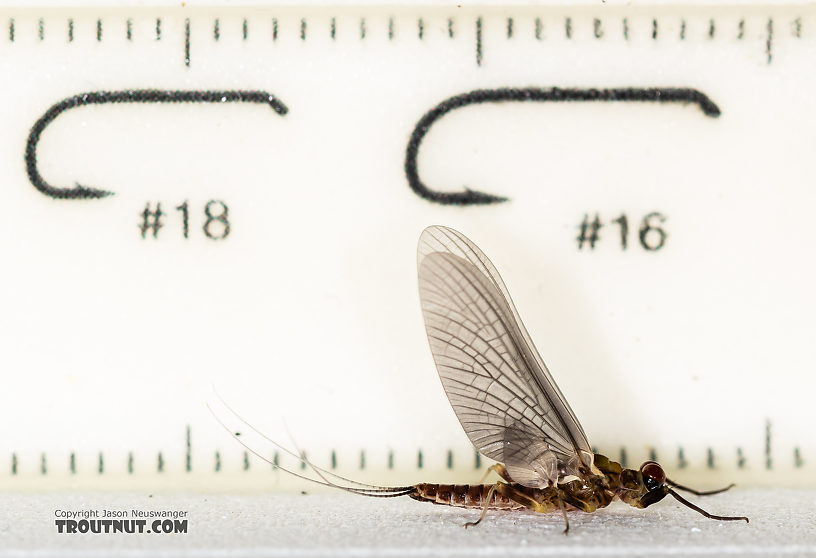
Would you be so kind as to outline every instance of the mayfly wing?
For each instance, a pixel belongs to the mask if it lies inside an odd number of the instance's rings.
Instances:
[[[425,326],[434,360],[447,396],[464,430],[479,452],[505,465],[514,481],[527,486],[540,487],[569,475],[585,476],[592,467],[592,451],[584,431],[539,355],[514,306],[506,287],[496,269],[480,249],[462,234],[448,227],[432,226],[423,231],[418,244],[418,268],[419,290]]]

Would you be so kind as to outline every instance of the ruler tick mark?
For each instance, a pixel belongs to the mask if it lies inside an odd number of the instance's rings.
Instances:
[[[184,65],[190,68],[190,17],[184,19]]]
[[[714,39],[716,31],[716,24],[714,19],[710,19],[709,21],[708,36],[709,39]]]
[[[249,455],[247,451],[244,451],[243,454],[243,468],[242,466],[243,471],[248,471],[250,467]]]
[[[678,448],[678,450],[677,465],[679,469],[684,469],[688,464],[684,454],[684,450],[682,446]]]
[[[543,27],[542,22],[540,16],[535,18],[534,29],[535,39],[541,42],[543,33]]]
[[[649,452],[649,460],[654,461],[658,461],[657,453],[655,448],[654,447],[650,447]]]
[[[366,22],[365,18],[361,18],[360,23],[360,39],[363,40],[366,38]]]
[[[453,20],[452,18],[448,18],[447,22],[447,26],[448,34],[449,38],[452,39],[454,38],[454,27]]]
[[[192,471],[191,462],[191,457],[192,459],[191,450],[191,428],[188,424],[186,428],[185,443],[186,448],[185,461],[185,469],[188,473]]]
[[[130,452],[128,453],[127,468],[128,474],[133,474],[134,466],[134,459],[133,454],[134,453]]]
[[[652,22],[652,38],[653,40],[657,40],[658,36],[658,23],[657,19],[653,19]]]
[[[41,454],[40,469],[41,475],[46,475],[47,473],[47,466],[46,455],[47,454],[43,453]]]
[[[422,470],[423,466],[423,454],[421,448],[419,451],[418,449],[417,460],[417,468]]]
[[[769,18],[767,22],[767,27],[766,50],[767,64],[771,64],[773,55],[772,51],[773,41],[773,19]]]
[[[300,21],[300,37],[302,41],[306,41],[306,37],[307,23],[306,18],[302,18]]]
[[[276,41],[278,37],[278,22],[277,18],[273,18],[272,21],[272,35],[273,41]]]
[[[214,21],[213,30],[213,36],[215,41],[219,41],[220,37],[220,22],[218,18],[217,17]]]
[[[483,53],[482,38],[482,18],[478,17],[476,20],[476,60],[477,66],[481,66],[482,62]]]
[[[96,38],[97,42],[101,42],[102,40],[103,27],[101,19],[97,19],[96,26]]]
[[[600,39],[604,36],[604,32],[602,22],[598,17],[593,20],[593,34],[596,39]]]
[[[11,466],[11,474],[13,475],[17,475],[18,465],[18,459],[16,453],[12,453]]]
[[[770,420],[766,420],[765,425],[765,467],[767,470],[771,470],[773,466],[772,457],[772,437],[771,424]]]
[[[394,21],[393,17],[390,17],[388,21],[388,38],[389,40],[393,40],[394,36]]]
[[[447,469],[452,470],[453,468],[453,454],[452,450],[448,449],[447,454],[446,461],[446,465]]]
[[[131,18],[126,19],[126,38],[128,41],[132,41],[132,29],[133,23]]]
[[[684,41],[686,37],[686,23],[685,19],[681,19],[680,34],[680,41]]]
[[[388,457],[387,466],[390,471],[394,468],[394,454],[393,450],[389,450]]]
[[[623,18],[622,23],[623,35],[625,40],[629,42],[629,25],[628,18]]]
[[[331,452],[330,461],[331,465],[331,469],[334,470],[337,468],[337,459],[336,450],[332,450]]]
[[[361,450],[360,453],[360,457],[359,466],[360,470],[364,470],[366,466],[366,459],[365,450]]]
[[[801,17],[797,17],[793,22],[792,27],[792,33],[795,38],[801,38],[802,32],[802,21]]]
[[[620,465],[624,468],[628,467],[627,466],[627,454],[626,450],[623,446],[620,450]]]
[[[332,17],[330,21],[330,36],[332,40],[336,40],[336,18]]]
[[[802,468],[802,467],[804,463],[803,459],[801,455],[800,449],[797,445],[797,447],[794,447],[794,467],[797,468]]]
[[[707,458],[706,465],[708,469],[714,469],[715,467],[715,458],[713,449],[709,446],[707,449]]]
[[[38,21],[38,39],[43,42],[45,31],[44,20],[41,17]]]
[[[422,18],[419,18],[417,22],[418,34],[418,38],[423,41],[424,35],[424,22]]]
[[[68,43],[73,42],[74,38],[74,21],[72,18],[68,20]]]
[[[738,24],[738,28],[737,39],[739,40],[743,40],[745,31],[745,20],[741,19]]]
[[[245,42],[248,38],[248,21],[245,17],[242,22],[242,38]]]
[[[474,464],[474,469],[478,470],[481,469],[481,454],[477,451],[473,453],[475,453]]]
[[[158,452],[157,465],[157,472],[159,473],[163,473],[164,471],[164,461],[163,457],[162,452]]]
[[[215,464],[214,471],[216,472],[220,472],[221,468],[221,456],[219,451],[215,451]]]
[[[506,27],[507,39],[511,39],[513,37],[514,25],[514,21],[512,17],[508,17],[507,20]]]
[[[572,38],[572,18],[568,16],[565,20],[565,36],[568,40]]]
[[[161,18],[157,18],[156,21],[155,31],[156,35],[156,41],[157,41],[161,40],[162,28],[162,22]]]
[[[104,473],[104,463],[103,454],[101,451],[98,456],[98,474],[101,474],[100,475]]]
[[[75,453],[71,451],[69,458],[69,468],[70,472],[72,475],[76,474],[76,460]]]
[[[191,60],[190,49],[190,19],[185,17],[184,28],[184,60],[185,66],[189,68]]]
[[[9,40],[10,42],[14,42],[15,38],[15,22],[14,18],[10,18],[9,21]]]
[[[744,469],[746,464],[747,460],[741,447],[737,447],[737,467],[740,469]]]

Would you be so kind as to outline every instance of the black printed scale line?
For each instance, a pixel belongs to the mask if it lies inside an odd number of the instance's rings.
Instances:
[[[190,443],[191,429],[187,428],[185,442],[185,472],[192,472],[191,462],[192,458]],[[806,466],[801,449],[795,445],[792,449],[794,467],[800,469]],[[711,447],[706,448],[705,466],[709,469],[717,469],[715,449]],[[736,468],[745,470],[747,460],[743,448],[736,447]],[[685,457],[684,446],[677,448],[677,469],[684,469],[690,465]],[[454,469],[454,465],[457,454],[455,450],[448,448],[445,455],[445,467],[450,470]],[[68,470],[73,474],[83,474],[77,467],[78,456],[72,451],[69,455]],[[10,475],[17,475],[19,470],[19,459],[16,453],[11,453]],[[473,470],[482,470],[482,455],[477,451],[473,451]],[[99,452],[97,459],[97,474],[105,474],[105,462],[103,452]],[[358,467],[362,470],[367,469],[367,455],[365,449],[360,449]],[[241,454],[242,471],[250,471],[249,453],[243,450]],[[134,474],[134,455],[132,451],[127,456],[126,469],[128,474]],[[335,471],[339,465],[336,449],[332,449],[330,455],[330,468]],[[387,469],[391,470],[395,469],[395,453],[390,449],[387,454]],[[48,474],[46,453],[42,453],[40,458],[41,474]],[[221,453],[216,450],[214,454],[216,472],[221,470],[222,460]],[[421,448],[417,454],[416,468],[421,469],[424,464],[424,457]],[[628,453],[626,447],[620,447],[619,451],[620,461],[628,462]],[[655,447],[649,447],[648,459],[654,461],[659,460]],[[163,453],[159,452],[157,472],[161,473],[164,469]],[[770,459],[769,442],[766,439],[766,459]],[[276,468],[278,464],[279,457],[275,452],[274,462]],[[765,468],[770,470],[774,467],[767,460]],[[769,436],[770,421],[766,425],[766,436]],[[592,451],[597,454],[600,450],[593,446]],[[305,463],[300,465],[305,469]]]
[[[508,198],[473,190],[467,187],[461,192],[441,192],[430,189],[419,177],[417,163],[420,145],[430,129],[440,118],[456,109],[482,103],[513,102],[645,102],[696,104],[707,117],[716,117],[720,116],[720,108],[707,96],[698,90],[686,88],[631,88],[609,89],[513,88],[476,90],[449,98],[439,104],[423,115],[415,127],[407,144],[404,169],[410,188],[418,195],[426,200],[445,205],[483,205],[505,202]]]
[[[33,126],[28,137],[25,152],[25,161],[29,180],[35,188],[47,196],[57,199],[94,199],[113,195],[111,191],[86,187],[77,183],[74,188],[58,188],[51,185],[44,180],[37,168],[37,147],[40,137],[47,126],[65,111],[88,105],[97,105],[114,103],[250,103],[267,104],[278,114],[282,116],[287,114],[288,108],[274,96],[266,91],[254,90],[201,90],[183,91],[146,89],[144,90],[109,91],[87,92],[67,98],[51,106]]]

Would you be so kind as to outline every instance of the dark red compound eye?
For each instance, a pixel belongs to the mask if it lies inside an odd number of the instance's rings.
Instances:
[[[666,474],[660,465],[653,461],[647,461],[641,465],[640,471],[648,485],[656,485],[658,486],[664,484],[666,478]]]

